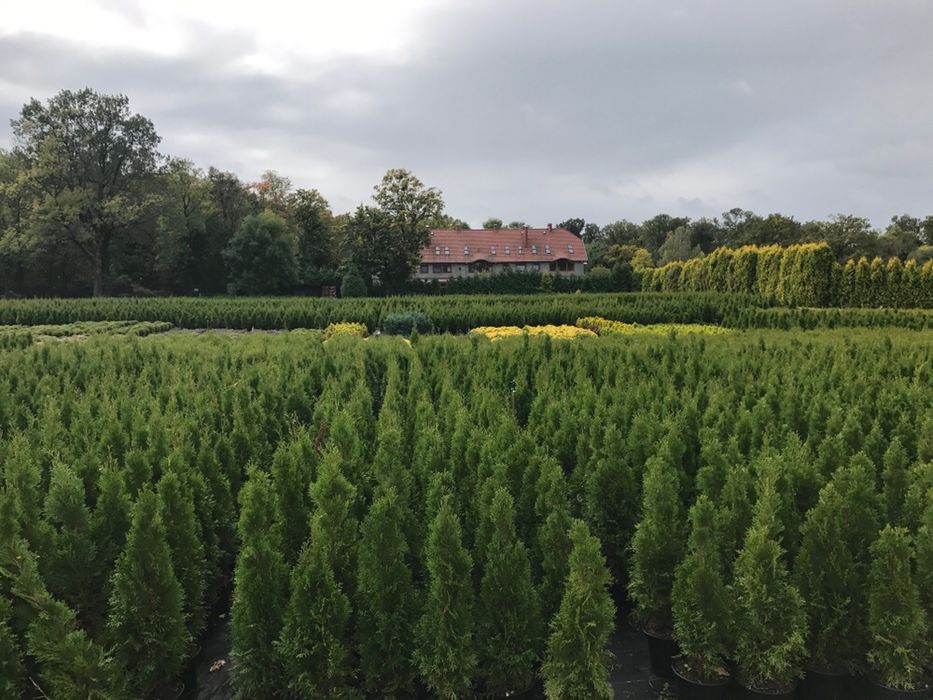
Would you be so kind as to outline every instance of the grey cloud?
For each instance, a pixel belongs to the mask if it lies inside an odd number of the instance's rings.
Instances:
[[[27,96],[48,97],[60,88],[84,86],[129,94],[133,107],[153,119],[169,153],[234,170],[248,180],[270,167],[290,176],[297,185],[318,187],[341,210],[366,199],[386,167],[410,167],[425,181],[444,190],[449,211],[477,224],[488,214],[543,223],[574,215],[601,222],[622,218],[638,220],[662,211],[701,217],[739,206],[812,218],[843,210],[871,217],[880,226],[895,212],[932,212],[933,107],[933,46],[924,34],[933,20],[933,5],[917,0],[881,4],[863,0],[769,3],[712,2],[479,2],[438,8],[421,22],[417,42],[404,62],[342,57],[321,65],[295,62],[282,77],[248,73],[239,61],[255,48],[249,36],[192,27],[198,44],[185,55],[169,58],[130,52],[105,52],[34,35],[0,36],[0,110],[13,117]]]

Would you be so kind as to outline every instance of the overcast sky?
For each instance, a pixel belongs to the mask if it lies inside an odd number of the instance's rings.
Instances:
[[[894,213],[933,214],[933,3],[929,0],[558,0],[251,0],[33,0],[5,4],[0,17],[0,145],[10,145],[9,122],[29,97],[48,98],[64,87],[128,94],[132,109],[152,119],[163,140],[160,151],[235,172],[249,182],[273,168],[301,187],[317,187],[339,213],[369,200],[373,186],[389,167],[406,167],[443,192],[449,213],[478,226],[488,215],[540,225],[576,215],[601,224],[623,218],[638,221],[660,212],[699,217],[739,206],[765,214],[776,210],[803,220],[842,212],[863,215],[882,227]]]

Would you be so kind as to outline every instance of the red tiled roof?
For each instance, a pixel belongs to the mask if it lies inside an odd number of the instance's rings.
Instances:
[[[491,263],[521,263],[550,262],[564,259],[576,262],[586,262],[588,258],[583,241],[566,229],[529,228],[526,235],[524,229],[507,229],[453,230],[432,230],[430,244],[421,250],[422,263],[438,262],[460,264],[484,261]]]

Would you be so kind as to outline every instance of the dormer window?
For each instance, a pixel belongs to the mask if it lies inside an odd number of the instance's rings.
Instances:
[[[505,254],[508,255],[510,254],[510,247],[511,246],[507,245],[505,247]]]
[[[551,252],[551,250],[550,245],[545,245],[545,254],[550,254]]]
[[[440,254],[440,248],[439,246],[435,246],[434,249],[434,254],[437,256],[441,255]]]
[[[534,244],[531,246],[531,250],[532,254],[537,254],[537,246],[538,245]]]
[[[567,244],[567,249],[568,253],[573,254],[574,252],[573,245],[571,244]]]
[[[470,255],[469,254],[469,246],[464,246],[463,251],[464,256]]]
[[[497,246],[495,245],[491,245],[490,248],[490,254],[492,255],[496,255],[497,253]],[[507,251],[509,249],[506,249],[506,253]]]

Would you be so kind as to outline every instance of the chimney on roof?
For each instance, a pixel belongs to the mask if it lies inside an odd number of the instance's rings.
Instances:
[[[553,229],[553,228],[551,223],[548,223],[547,226],[547,233],[551,233]]]
[[[528,233],[529,229],[527,225],[522,227],[523,240],[523,248],[528,248]]]

